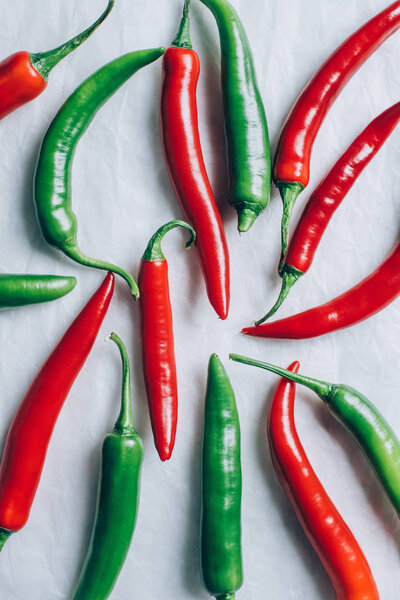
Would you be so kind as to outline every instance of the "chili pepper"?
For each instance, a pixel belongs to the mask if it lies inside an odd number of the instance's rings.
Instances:
[[[259,215],[269,204],[271,183],[271,159],[268,128],[265,110],[257,81],[252,53],[247,35],[238,14],[227,0],[201,0],[212,12],[216,20],[219,32],[221,49],[221,72],[224,107],[225,130],[228,146],[228,157],[230,176],[230,203],[237,210],[239,218],[239,232],[247,232]]]
[[[311,195],[291,240],[286,257],[282,265],[281,274],[283,279],[281,292],[276,303],[266,316],[259,320],[255,325],[259,325],[272,316],[278,309],[286,298],[291,288],[302,275],[307,272],[311,265],[319,244],[331,218],[363,170],[375,156],[400,120],[400,103],[396,103],[372,121],[354,141]]]
[[[103,440],[101,455],[101,463],[95,520],[88,552],[73,600],[106,600],[110,595],[125,561],[134,532],[139,502],[141,468],[143,457],[143,442],[135,429],[132,415],[131,398],[130,368],[128,355],[122,340],[113,332],[110,337],[118,346],[123,364],[122,400],[120,414],[113,430]]]
[[[107,311],[114,289],[114,277],[110,272],[100,287],[80,313],[66,332],[34,380],[15,415],[8,433],[0,467],[0,551],[11,534],[18,531],[26,524],[40,479],[52,433],[59,414],[73,384],[88,356]]]
[[[167,49],[163,59],[163,78],[160,111],[162,140],[165,158],[172,185],[185,217],[195,228],[197,236],[196,245],[210,302],[220,319],[227,319],[230,300],[230,277],[229,254],[223,225],[208,177],[202,152],[198,124],[196,91],[200,68],[199,58],[191,46],[189,27],[189,0],[185,0],[183,16],[178,34],[171,47]]]
[[[234,600],[236,591],[241,587],[243,581],[241,547],[241,502],[242,482],[240,448],[240,427],[234,393],[225,369],[217,355],[213,354],[210,358],[208,369],[208,377],[205,407],[205,417],[203,447],[202,474],[201,555],[202,575],[205,588],[219,600]]]
[[[139,286],[141,293],[141,300],[140,304],[143,357],[143,368],[155,445],[162,461],[170,460],[174,446],[177,426],[178,408],[178,395],[174,345],[173,324],[168,279],[168,265],[161,248],[161,243],[165,235],[172,229],[176,227],[182,227],[190,231],[191,237],[185,248],[189,248],[195,242],[196,234],[192,227],[185,222],[177,220],[168,223],[159,229],[152,237],[142,258],[139,274]]]
[[[69,277],[46,275],[34,275],[0,274],[0,310],[4,310],[21,306],[51,301],[62,297],[72,291],[76,285],[77,281],[75,277]]]
[[[230,354],[230,358],[235,361],[265,369],[301,385],[305,386],[312,390],[319,396],[335,419],[344,427],[357,443],[367,459],[380,483],[387,494],[397,513],[400,517],[400,443],[390,426],[374,405],[362,394],[353,388],[343,384],[332,384],[291,372],[277,366],[234,354]]]
[[[295,385],[283,378],[279,384],[270,407],[268,422],[268,435],[272,461],[278,478],[310,543],[321,561],[332,583],[337,600],[379,600],[379,594],[368,563],[360,547],[349,528],[335,507],[315,473],[310,463],[297,433],[294,416]],[[297,373],[300,364],[296,360],[287,370]]]
[[[109,14],[115,4],[115,0],[109,0],[106,10],[89,28],[55,49],[46,52],[30,54],[26,51],[18,52],[0,62],[0,119],[32,100],[41,94],[47,86],[47,80],[50,72],[59,62],[86,41],[95,30],[99,27]]]
[[[274,165],[274,180],[280,191],[283,202],[281,265],[285,258],[288,244],[289,224],[294,205],[300,192],[308,185],[309,179],[311,152],[316,135],[331,106],[349,80],[378,47],[400,27],[400,0],[396,1],[379,13],[348,38],[327,60],[304,88],[290,112],[287,118],[280,137]]]
[[[272,322],[265,323],[259,326],[244,328],[241,333],[252,336],[267,338],[281,338],[300,339],[316,337],[322,335],[351,326],[368,318],[380,311],[392,302],[400,293],[400,241],[393,251],[377,269],[354,287],[330,301],[326,303],[290,317]]]
[[[41,146],[34,182],[34,196],[36,212],[43,237],[49,243],[80,264],[113,272],[124,278],[130,286],[133,296],[138,297],[139,293],[136,282],[128,272],[114,265],[85,256],[79,248],[77,240],[77,220],[71,206],[71,188],[72,162],[77,144],[98,111],[104,104],[129,78],[141,68],[153,62],[163,54],[164,48],[159,48],[128,53],[105,65],[82,83],[62,106],[48,129]]]

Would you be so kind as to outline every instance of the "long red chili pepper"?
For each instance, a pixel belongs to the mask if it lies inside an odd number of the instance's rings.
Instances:
[[[304,88],[288,116],[281,134],[275,159],[274,172],[274,179],[280,190],[284,206],[282,225],[282,262],[286,254],[290,219],[293,207],[300,192],[308,185],[309,179],[311,152],[315,138],[324,119],[331,106],[352,76],[381,44],[400,27],[400,0],[397,0],[365,24],[342,44],[327,60]]]
[[[282,288],[277,301],[269,313],[255,324],[259,325],[273,315],[281,305],[287,296],[291,288],[302,275],[310,268],[319,244],[326,229],[333,215],[361,173],[374,157],[380,149],[400,120],[400,101],[382,113],[367,126],[339,159],[328,174],[311,195],[291,239],[285,259],[281,266]]]
[[[111,300],[114,288],[114,275],[109,273],[102,284],[69,328],[39,372],[23,400],[13,420],[7,438],[0,466],[0,550],[10,535],[19,530],[26,524],[40,479],[46,456],[47,450],[56,421],[72,385],[84,364],[93,345]]]
[[[219,213],[207,174],[201,147],[198,125],[196,91],[200,68],[198,55],[192,49],[189,31],[189,0],[185,0],[184,15],[178,35],[172,45],[165,53],[163,59],[163,81],[161,101],[161,131],[165,158],[172,184],[181,207],[188,221],[193,225],[197,235],[196,245],[211,305],[221,319],[227,319],[230,301],[230,281],[229,254],[221,217]]]
[[[368,318],[383,309],[400,295],[400,241],[386,260],[370,275],[354,287],[327,303],[287,318],[263,324],[259,326],[242,329],[243,334],[265,338],[278,338],[301,339],[315,337],[354,325]]]
[[[0,62],[0,119],[1,119],[41,94],[47,86],[47,80],[50,72],[59,62],[82,44],[96,30],[109,14],[115,4],[115,0],[108,0],[107,7],[100,17],[86,30],[60,46],[47,52],[31,54],[25,51],[17,52]]]
[[[322,563],[329,576],[336,594],[336,600],[379,600],[379,594],[368,563],[360,547],[349,528],[330,499],[310,464],[297,432],[294,418],[295,384],[281,378],[271,405],[268,420],[268,435],[272,461],[279,480],[307,537]],[[288,369],[298,373],[299,364],[296,360]]]
[[[191,239],[186,245],[187,249],[194,243],[196,235],[192,227],[183,221],[172,221],[159,229],[151,239],[142,258],[139,274],[140,304],[144,374],[155,445],[162,461],[169,460],[172,454],[176,435],[178,412],[178,393],[174,346],[173,325],[168,278],[168,265],[161,248],[161,242],[166,233],[176,227],[182,227],[188,229],[191,234]]]

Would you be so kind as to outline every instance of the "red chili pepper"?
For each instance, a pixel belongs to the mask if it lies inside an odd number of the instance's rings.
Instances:
[[[178,411],[178,394],[174,346],[173,325],[168,278],[168,265],[161,248],[161,242],[166,233],[176,227],[184,227],[191,232],[191,239],[186,245],[187,249],[194,243],[196,235],[192,227],[183,221],[172,221],[159,229],[151,239],[142,258],[139,275],[141,322],[144,374],[155,445],[162,461],[169,460],[172,454],[176,435]]]
[[[114,275],[109,273],[100,287],[80,313],[64,335],[36,377],[21,404],[13,420],[7,438],[0,466],[0,550],[11,533],[19,530],[26,524],[40,479],[46,456],[47,450],[56,421],[72,385],[84,364],[93,345],[110,303],[114,288]]]
[[[190,1],[186,0],[180,32],[170,48],[165,53],[163,59],[163,81],[161,101],[161,129],[165,158],[172,184],[183,212],[196,231],[197,237],[196,245],[198,252],[210,302],[220,318],[224,320],[228,315],[230,299],[230,283],[229,254],[222,221],[211,187],[206,170],[199,137],[196,91],[200,68],[198,55],[193,51],[190,40],[188,10]]]
[[[106,18],[114,6],[115,0],[109,0],[106,9],[100,17],[87,29],[56,49],[42,53],[30,54],[24,51],[16,53],[0,62],[0,120],[18,108],[39,96],[47,86],[47,79],[50,72],[59,62],[84,42]]]
[[[326,229],[333,215],[363,170],[375,156],[400,120],[400,101],[382,113],[365,128],[336,163],[328,174],[311,195],[293,235],[284,261],[281,267],[280,273],[283,279],[281,292],[274,306],[263,319],[259,320],[256,325],[260,324],[271,317],[279,308],[298,279],[310,268],[319,244]]]
[[[370,275],[353,288],[323,305],[311,309],[287,318],[257,326],[243,329],[242,333],[256,337],[269,338],[303,339],[315,337],[354,325],[368,318],[383,309],[400,295],[400,241],[386,260]]]
[[[310,464],[297,432],[294,418],[295,384],[284,379],[279,383],[270,408],[268,423],[268,436],[272,460],[278,478],[306,535],[328,574],[336,594],[336,600],[379,600],[379,594],[368,563],[360,547],[349,528],[330,499]],[[288,369],[298,373],[299,364],[296,360]]]
[[[327,60],[306,86],[289,113],[281,134],[275,159],[274,172],[274,179],[280,190],[284,206],[284,214],[282,222],[282,261],[285,257],[287,248],[289,223],[294,204],[301,191],[308,185],[312,147],[316,136],[327,113],[347,82],[379,46],[400,27],[400,0],[397,0],[365,24],[342,44]]]

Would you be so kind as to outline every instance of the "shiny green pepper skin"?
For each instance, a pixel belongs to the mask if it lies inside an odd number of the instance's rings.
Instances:
[[[240,435],[240,426],[234,393],[226,372],[218,356],[214,354],[209,361],[207,390],[206,394],[202,470],[201,558],[202,575],[205,588],[213,595],[221,600],[232,600],[243,582],[241,542],[241,501],[242,485]]]
[[[271,186],[271,155],[267,122],[264,106],[258,86],[252,53],[247,35],[239,16],[227,0],[201,0],[201,2],[211,10],[216,20],[219,31],[222,61],[222,87],[224,106],[225,129],[228,146],[228,158],[230,174],[230,202],[237,211],[239,218],[239,232],[245,232],[249,230],[261,212],[268,206]]]
[[[110,595],[126,558],[134,531],[139,501],[140,475],[143,456],[143,446],[141,438],[134,429],[131,409],[129,365],[126,350],[118,336],[112,333],[111,337],[118,345],[123,359],[124,375],[122,409],[114,430],[105,437],[102,447],[101,471],[98,489],[97,506],[94,527],[88,552],[73,600],[106,600]]]
[[[80,249],[77,240],[77,219],[72,209],[72,167],[74,154],[78,143],[99,110],[118,89],[138,70],[158,59],[165,52],[164,47],[128,53],[108,63],[88,78],[77,88],[60,109],[47,130],[41,145],[34,181],[34,198],[37,217],[42,234],[46,241],[80,264],[113,272],[124,278],[128,283],[134,296],[139,297],[139,291],[136,283],[127,271],[117,266],[85,256]]]
[[[45,275],[34,275],[0,274],[0,310],[5,310],[26,305],[52,301],[62,297],[72,291],[76,285],[77,281],[75,277],[69,277]]]

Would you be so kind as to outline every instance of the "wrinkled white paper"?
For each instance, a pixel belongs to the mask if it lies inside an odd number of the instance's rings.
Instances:
[[[219,74],[219,42],[214,20],[202,3],[193,0],[191,37],[203,63],[198,94],[202,141],[207,166],[224,218],[231,253],[232,299],[229,320],[219,322],[208,302],[195,251],[184,252],[185,233],[171,232],[163,244],[169,262],[180,395],[179,429],[171,463],[161,464],[153,445],[142,376],[138,309],[123,281],[118,279],[114,298],[91,355],[73,387],[55,429],[28,525],[8,541],[0,557],[1,600],[64,600],[70,598],[86,552],[93,521],[101,439],[113,426],[119,410],[121,368],[117,348],[102,341],[114,329],[124,338],[132,358],[134,415],[145,445],[140,512],[130,553],[111,598],[118,600],[184,600],[206,598],[199,570],[200,463],[206,371],[209,354],[217,351],[226,366],[236,393],[242,428],[243,470],[243,546],[245,582],[237,600],[334,599],[331,584],[296,520],[273,472],[266,437],[267,412],[278,378],[263,371],[228,362],[228,352],[242,353],[285,366],[297,357],[304,373],[335,382],[346,382],[368,395],[400,435],[400,302],[396,302],[368,322],[323,338],[296,342],[257,340],[241,336],[240,329],[265,313],[276,299],[281,284],[277,272],[281,202],[274,188],[270,206],[247,235],[237,235],[236,214],[226,202],[227,185]],[[12,418],[32,379],[69,324],[104,278],[103,273],[76,265],[42,241],[32,203],[32,180],[41,138],[56,112],[81,81],[106,62],[129,50],[169,44],[176,32],[182,6],[181,0],[117,1],[111,17],[88,42],[53,71],[44,95],[0,122],[0,198],[1,206],[0,267],[2,272],[70,274],[78,277],[78,286],[69,296],[50,304],[0,314],[1,363],[0,440],[4,440]],[[163,222],[182,216],[169,182],[161,150],[158,114],[161,61],[136,74],[101,110],[79,145],[73,166],[73,205],[79,220],[79,242],[87,254],[116,262],[137,275],[139,260],[150,236]],[[388,4],[388,0],[234,0],[251,40],[262,94],[266,104],[273,150],[285,115],[310,76],[347,36]],[[285,316],[326,301],[360,281],[386,257],[398,238],[400,206],[399,131],[395,131],[346,199],[327,231],[310,273],[297,284],[279,314]],[[296,415],[299,433],[315,470],[365,552],[384,600],[397,600],[400,583],[398,519],[358,448],[312,393],[299,388]],[[322,127],[313,150],[311,185],[299,200],[294,217],[295,222],[310,192],[358,133],[379,113],[399,99],[399,35],[395,35],[374,54],[341,94]],[[0,57],[5,57],[18,50],[41,51],[54,47],[88,25],[103,10],[106,0],[1,0]]]

